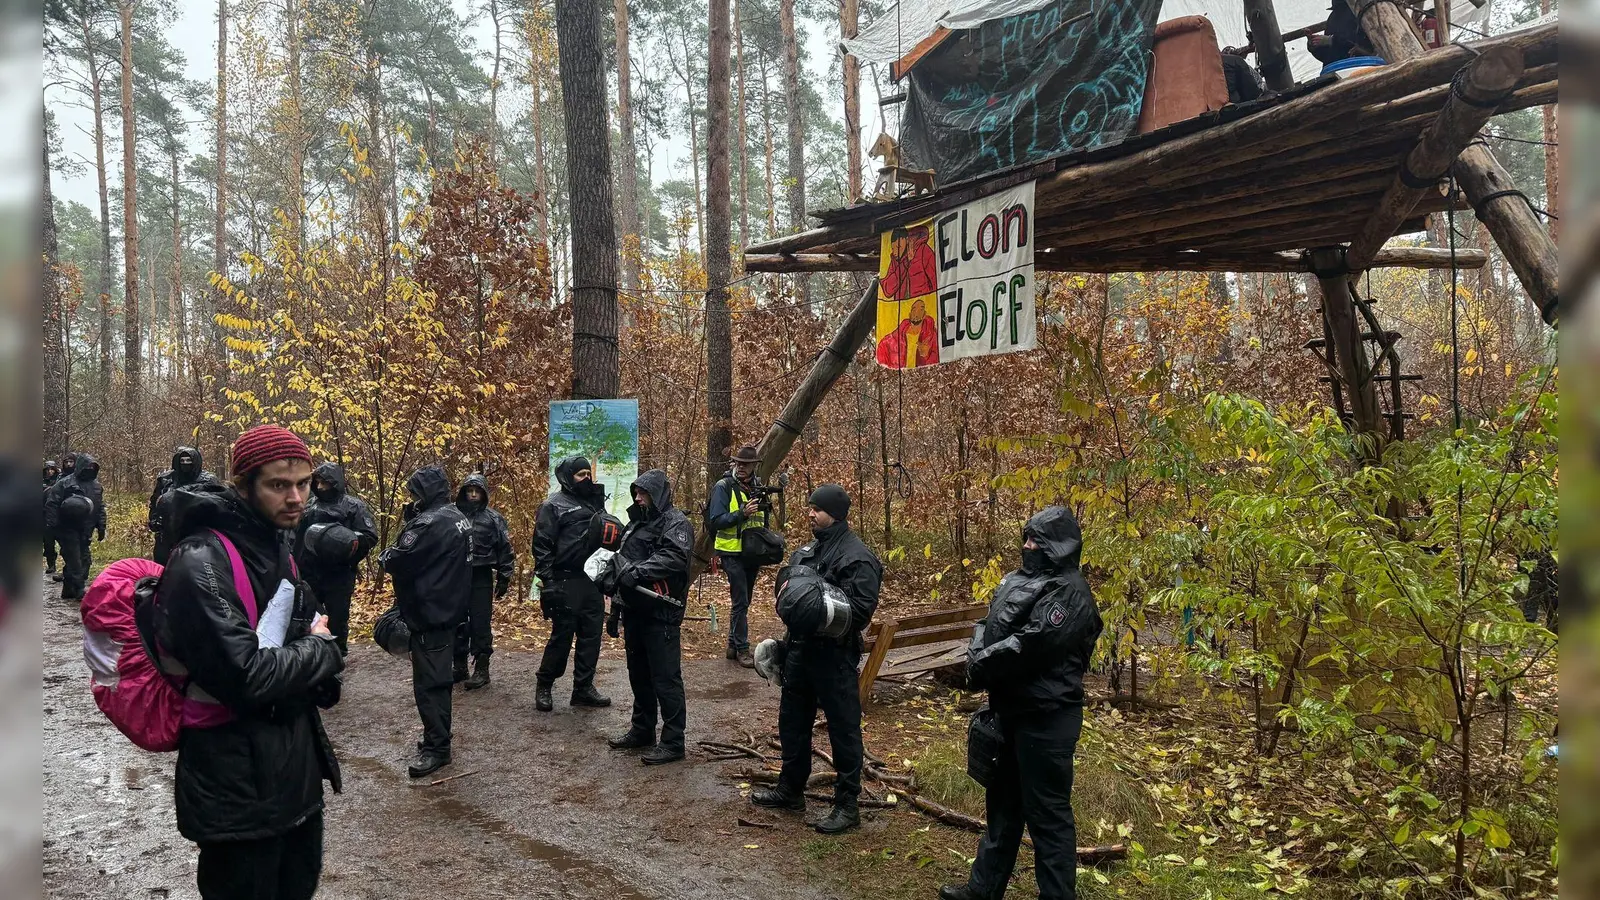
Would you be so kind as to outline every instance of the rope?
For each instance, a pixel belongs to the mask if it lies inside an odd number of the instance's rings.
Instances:
[[[1460,393],[1459,302],[1458,293],[1459,271],[1454,222],[1454,211],[1455,203],[1451,202],[1447,208],[1447,217],[1451,263],[1451,283],[1450,287],[1451,309],[1450,321],[1452,362],[1451,385],[1451,398],[1453,425],[1453,440],[1460,446],[1462,421]],[[1456,522],[1458,599],[1465,600],[1467,580],[1467,566],[1464,550],[1463,522],[1464,516],[1464,486],[1458,478],[1456,494]],[[1453,202],[1460,189],[1452,176],[1450,193]]]
[[[1474,211],[1478,218],[1482,221],[1484,211],[1490,202],[1504,197],[1513,196],[1520,197],[1530,210],[1553,220],[1559,221],[1559,217],[1535,205],[1524,192],[1518,189],[1512,188],[1492,192],[1480,198],[1473,206]]]

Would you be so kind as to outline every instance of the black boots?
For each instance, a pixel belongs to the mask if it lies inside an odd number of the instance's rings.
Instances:
[[[753,655],[749,649],[737,649],[733,647],[729,647],[726,651],[726,659],[737,662],[741,666],[745,668],[754,668],[755,663]]]
[[[430,751],[419,751],[417,755],[409,765],[408,771],[411,778],[422,778],[451,763],[451,756],[447,753],[441,754]]]
[[[964,883],[957,885],[946,885],[940,888],[938,896],[940,900],[988,900],[968,884]]]
[[[478,654],[473,661],[473,673],[464,683],[464,688],[469,691],[484,687],[490,683],[489,664],[489,656],[485,654]]]
[[[641,755],[641,764],[648,766],[665,764],[683,760],[686,756],[683,748],[670,748],[664,745],[658,745]]]
[[[805,798],[801,795],[792,793],[781,787],[764,787],[754,789],[750,796],[751,802],[759,807],[796,811],[804,811],[806,805]]]
[[[610,699],[598,693],[591,684],[582,688],[575,689],[570,700],[570,705],[579,707],[600,708],[610,707],[611,703]]]
[[[535,703],[537,711],[550,712],[553,708],[552,690],[551,685],[539,682],[536,686],[536,696]]]
[[[817,832],[829,835],[838,834],[857,827],[860,822],[858,810],[855,805],[845,806],[836,803],[827,817],[819,821],[813,826]]]
[[[460,684],[468,678],[468,673],[467,660],[465,656],[456,658],[453,662],[452,679],[453,684]]]
[[[608,746],[614,750],[626,750],[650,747],[655,744],[654,736],[637,733],[631,730],[618,737],[608,740]]]

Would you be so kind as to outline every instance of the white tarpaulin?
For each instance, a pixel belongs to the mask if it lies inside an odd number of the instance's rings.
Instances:
[[[889,8],[879,17],[859,31],[857,38],[843,42],[848,50],[863,61],[887,66],[902,57],[941,26],[952,31],[972,28],[990,20],[1030,12],[1047,6],[1056,0],[906,0]],[[1247,39],[1242,0],[1164,0],[1160,21],[1200,14],[1211,19],[1220,47],[1245,45]],[[1331,0],[1273,0],[1281,31],[1288,32],[1327,20]],[[1288,43],[1289,60],[1296,81],[1306,81],[1319,75],[1322,64],[1309,54],[1304,38]],[[1486,0],[1481,8],[1471,0],[1451,0],[1452,22],[1482,30],[1491,4]]]

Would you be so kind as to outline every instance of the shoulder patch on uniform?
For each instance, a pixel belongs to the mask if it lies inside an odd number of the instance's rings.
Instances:
[[[1049,623],[1052,627],[1058,627],[1063,624],[1065,617],[1065,609],[1058,603],[1052,603],[1047,612],[1047,616]]]
[[[413,530],[408,530],[402,533],[398,541],[398,545],[403,549],[408,549],[416,543],[417,539],[417,531]]]

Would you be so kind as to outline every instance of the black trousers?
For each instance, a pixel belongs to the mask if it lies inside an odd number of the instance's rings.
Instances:
[[[819,707],[825,715],[837,775],[834,792],[836,805],[854,807],[860,794],[863,762],[862,714],[857,676],[860,652],[824,638],[803,642],[791,639],[785,662],[779,712],[779,733],[782,761],[779,785],[796,795],[802,794],[812,769],[812,727]]]
[[[1082,729],[1083,712],[1080,706],[1042,712],[998,717],[1005,740],[994,782],[986,791],[987,829],[980,841],[969,885],[985,897],[1000,898],[1013,872],[1025,825],[1034,842],[1035,874],[1040,900],[1073,900],[1076,896],[1076,832],[1071,800],[1074,752]]]
[[[79,599],[83,597],[91,564],[90,533],[69,529],[60,529],[58,535],[62,560],[62,590],[61,595],[63,599]]]
[[[357,572],[353,568],[341,571],[318,572],[308,576],[307,581],[316,597],[327,611],[329,627],[342,654],[347,652],[349,621],[353,594],[357,583]]]
[[[320,810],[300,825],[283,835],[259,840],[200,843],[197,883],[202,900],[309,900],[316,894],[323,858],[323,816]]]
[[[633,701],[630,732],[655,738],[658,715],[662,726],[658,744],[668,749],[682,751],[685,745],[686,711],[685,691],[681,668],[681,625],[632,615],[625,609],[623,617],[626,662]]]
[[[748,565],[737,554],[719,554],[721,563],[729,582],[731,607],[728,623],[728,647],[738,651],[749,650],[748,627],[748,615],[759,567]]]
[[[454,657],[457,663],[464,666],[469,653],[475,656],[486,657],[492,653],[492,620],[495,580],[494,569],[489,566],[477,566],[472,568],[472,578],[467,620],[457,629],[454,650]]]
[[[56,530],[52,528],[45,528],[43,538],[43,557],[47,564],[48,571],[53,572],[57,570],[57,539]]]
[[[544,651],[537,675],[537,683],[548,686],[566,673],[568,654],[576,647],[573,670],[575,692],[592,686],[601,646],[601,638],[605,614],[605,602],[596,585],[585,576],[563,579],[558,589],[560,595],[551,605],[552,633]]]
[[[419,632],[413,630],[410,642],[414,696],[423,727],[423,737],[418,751],[448,754],[451,748],[452,655],[455,628]]]

